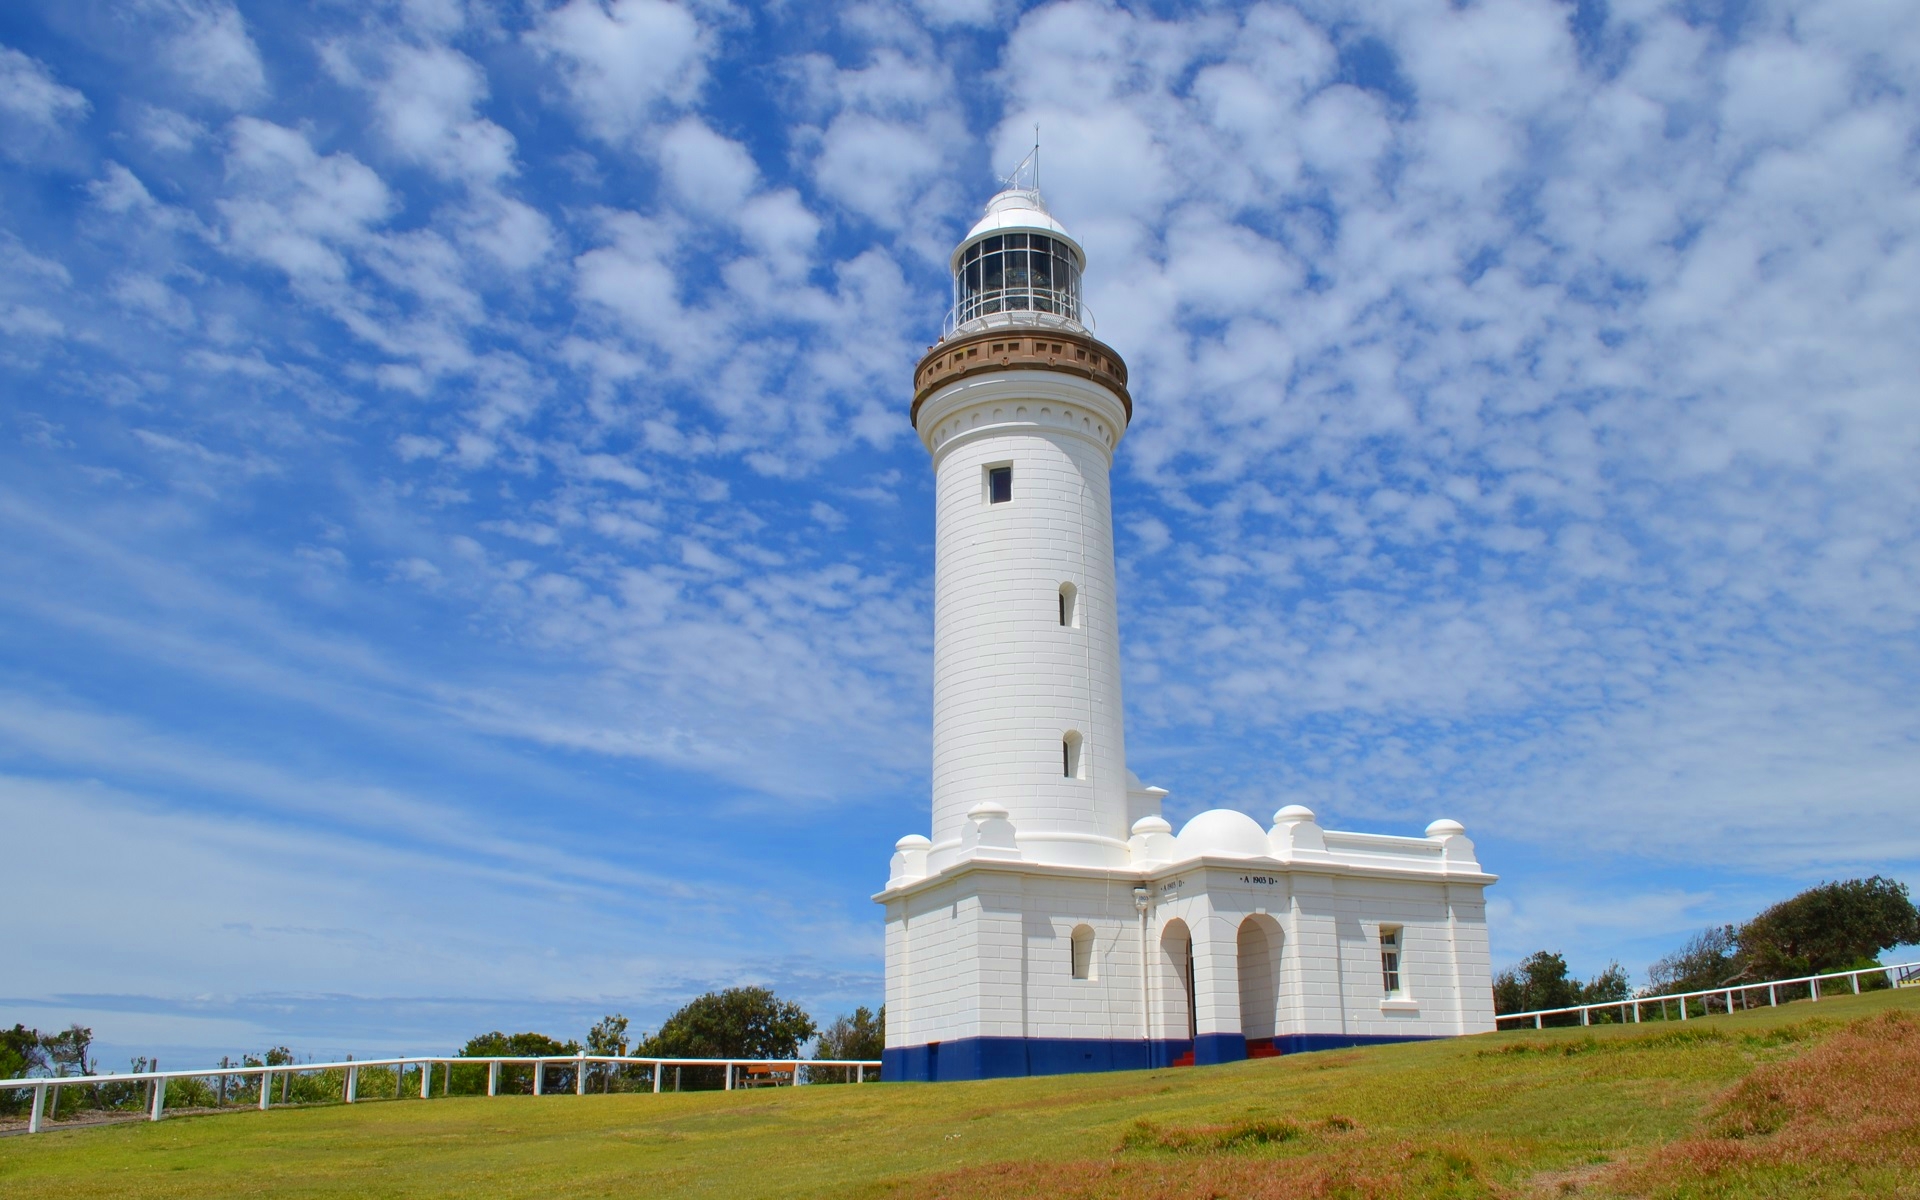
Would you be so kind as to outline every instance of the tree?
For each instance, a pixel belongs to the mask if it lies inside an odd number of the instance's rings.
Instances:
[[[95,1073],[95,1065],[90,1056],[92,1030],[76,1023],[60,1033],[44,1037],[43,1042],[48,1060],[57,1075],[90,1075]]]
[[[38,1031],[17,1023],[11,1030],[0,1029],[0,1078],[22,1078],[47,1069],[43,1035]],[[8,1089],[0,1092],[0,1112],[11,1113],[25,1106],[28,1092],[20,1089]]]
[[[1920,910],[1915,909],[1904,884],[1878,875],[1865,879],[1825,883],[1768,908],[1741,927],[1736,938],[1746,976],[1758,979],[1773,979],[1847,969],[1871,962],[1879,953],[1894,946],[1920,942]]]
[[[1582,988],[1582,1004],[1594,1004],[1628,1000],[1632,993],[1628,975],[1617,961],[1611,961],[1606,969]]]
[[[1562,954],[1538,951],[1497,974],[1493,982],[1496,1014],[1568,1007],[1580,1004],[1581,989],[1577,980],[1569,978],[1567,965]]]
[[[11,1030],[0,1030],[0,1078],[20,1078],[48,1067],[44,1046],[44,1036],[38,1031],[17,1023]]]
[[[460,1052],[462,1057],[537,1057],[575,1055],[582,1049],[577,1041],[560,1042],[546,1035],[530,1032],[509,1035],[495,1031],[470,1039]],[[528,1065],[502,1065],[501,1091],[532,1092],[533,1068]],[[574,1089],[574,1065],[549,1064],[544,1067],[543,1091],[565,1091]]]
[[[1688,940],[1679,950],[1656,961],[1648,967],[1649,986],[1645,994],[1652,996],[1677,994],[1710,989],[1736,979],[1743,969],[1738,952],[1737,930],[1731,925],[1708,928]]]
[[[885,1009],[883,1005],[878,1014],[861,1005],[851,1014],[838,1017],[820,1033],[815,1052],[815,1058],[826,1060],[872,1060],[881,1058],[885,1043]]]
[[[742,987],[704,994],[672,1014],[641,1050],[645,1057],[734,1058],[790,1058],[798,1055],[799,1045],[816,1033],[814,1021],[796,1004],[781,1000],[765,987]]]
[[[589,1055],[602,1055],[612,1057],[623,1057],[629,1054],[628,1021],[622,1014],[611,1014],[604,1017],[589,1030],[586,1041],[586,1050]],[[591,1064],[588,1068],[590,1074],[589,1087],[606,1092],[623,1089],[638,1073],[618,1064]]]
[[[1626,973],[1617,962],[1611,962],[1603,972],[1585,984],[1570,976],[1568,967],[1562,954],[1539,951],[1494,976],[1495,1012],[1499,1015],[1625,1000],[1630,993]]]
[[[619,1057],[628,1055],[629,1042],[626,1035],[629,1023],[623,1015],[613,1014],[604,1017],[589,1030],[585,1047],[589,1054]]]

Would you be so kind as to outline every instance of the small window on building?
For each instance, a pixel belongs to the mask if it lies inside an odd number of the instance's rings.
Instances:
[[[1060,584],[1058,616],[1060,627],[1074,627],[1078,625],[1077,606],[1077,590],[1073,584],[1069,582]]]
[[[1063,766],[1063,776],[1067,778],[1082,778],[1082,737],[1076,732],[1069,732],[1062,739]]]
[[[987,468],[988,484],[988,498],[990,503],[996,504],[1009,502],[1012,497],[1012,466],[996,466]]]
[[[1097,978],[1094,957],[1094,933],[1090,926],[1083,924],[1074,927],[1070,937],[1071,969],[1072,978],[1076,980],[1092,980]]]
[[[1380,944],[1384,994],[1389,997],[1401,996],[1401,968],[1400,964],[1402,947],[1401,928],[1382,925],[1380,933]]]

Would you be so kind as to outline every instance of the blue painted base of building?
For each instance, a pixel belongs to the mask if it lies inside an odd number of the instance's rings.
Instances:
[[[1209,1065],[1246,1059],[1247,1039],[1237,1034],[1205,1034],[1194,1040],[1101,1039],[978,1037],[884,1050],[882,1078],[888,1081],[937,1082],[1169,1067],[1192,1051],[1194,1065]],[[1431,1039],[1424,1037],[1380,1035],[1305,1034],[1276,1037],[1272,1043],[1281,1055],[1360,1046]]]

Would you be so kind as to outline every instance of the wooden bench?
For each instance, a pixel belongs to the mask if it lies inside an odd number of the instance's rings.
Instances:
[[[796,1072],[793,1064],[761,1063],[750,1063],[745,1065],[743,1074],[739,1077],[737,1086],[751,1087],[789,1085],[794,1082]]]

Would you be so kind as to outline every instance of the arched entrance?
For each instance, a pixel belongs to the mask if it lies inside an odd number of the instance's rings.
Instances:
[[[1240,925],[1237,934],[1237,964],[1241,1027],[1249,1057],[1264,1057],[1277,1053],[1274,1041],[1278,1026],[1282,930],[1277,921],[1266,915],[1248,916]]]
[[[1188,1054],[1197,1032],[1194,981],[1194,954],[1192,934],[1185,922],[1176,918],[1167,922],[1161,931],[1156,992],[1156,1041],[1185,1043],[1172,1050],[1172,1057]]]

